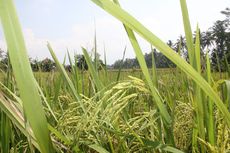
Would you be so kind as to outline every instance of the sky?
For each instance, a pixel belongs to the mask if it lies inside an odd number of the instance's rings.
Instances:
[[[81,55],[81,46],[91,51],[94,45],[95,28],[96,31],[98,51],[102,59],[104,58],[104,49],[106,53],[107,64],[112,64],[118,59],[122,58],[122,54],[125,47],[127,47],[126,58],[131,58],[135,57],[134,51],[133,51],[125,31],[122,25],[119,21],[97,6],[90,0],[14,0],[24,35],[28,53],[30,57],[39,59],[51,58],[50,54],[46,46],[47,42],[50,42],[59,60],[63,61],[63,60],[67,50],[67,47],[72,56],[76,53]],[[175,41],[180,35],[184,35],[184,32],[182,18],[180,7],[180,0],[120,0],[122,7],[156,35],[161,39],[166,42],[169,40]],[[188,7],[192,29],[195,31],[197,23],[202,31],[204,31],[211,27],[216,20],[220,20],[225,17],[219,12],[223,10],[227,7],[230,7],[230,0],[187,0]],[[144,54],[150,51],[150,44],[138,36],[137,36]],[[6,50],[6,46],[2,29],[0,27],[0,48]]]

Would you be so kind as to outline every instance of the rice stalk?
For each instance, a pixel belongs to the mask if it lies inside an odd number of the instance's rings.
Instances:
[[[27,51],[23,37],[22,32],[17,15],[14,5],[12,0],[0,0],[0,13],[1,21],[7,44],[9,52],[10,61],[12,65],[13,70],[18,88],[19,88],[20,96],[23,102],[23,108],[26,118],[31,126],[31,127],[39,145],[41,152],[47,153],[49,152],[53,152],[53,149],[51,140],[48,129],[47,122],[44,111],[42,105],[42,101],[40,96],[38,92],[34,77],[32,72],[27,54]]]

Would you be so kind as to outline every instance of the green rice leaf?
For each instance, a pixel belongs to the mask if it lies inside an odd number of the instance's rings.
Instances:
[[[180,0],[181,7],[183,19],[185,33],[187,45],[188,52],[189,56],[190,64],[194,65],[193,64],[195,63],[193,63],[195,56],[194,56],[195,54],[194,49],[192,32],[190,23],[188,11],[187,7],[186,0]]]
[[[13,71],[20,94],[20,96],[23,102],[23,106],[24,112],[33,131],[42,153],[52,153],[53,149],[45,115],[42,104],[42,101],[38,91],[29,61],[27,54],[27,50],[25,44],[22,32],[17,15],[14,5],[12,0],[0,0],[0,15],[3,28],[8,48],[9,52],[10,61],[12,65]]]
[[[229,64],[227,58],[226,54],[224,54],[224,61],[227,73],[228,73],[228,77],[230,77],[230,64],[229,66],[230,62]]]
[[[158,83],[157,72],[156,66],[154,53],[154,49],[153,49],[151,44],[152,58],[152,77],[154,86],[158,87]]]
[[[126,49],[127,48],[126,46],[123,52],[123,55],[122,60],[120,64],[119,71],[118,72],[116,81],[118,82],[120,80],[120,76],[122,68],[122,65],[124,61],[125,57]]]
[[[197,26],[196,35],[195,50],[195,54],[196,68],[199,74],[200,72],[201,74],[201,66],[200,57],[201,59],[200,54],[201,54],[200,47],[200,31],[198,25]]]
[[[16,125],[19,130],[27,137],[30,137],[32,143],[40,152],[40,148],[33,134],[31,129],[29,128],[30,130],[26,130],[24,122],[25,122],[24,119],[22,112],[19,111],[22,110],[21,106],[15,105],[15,102],[14,102],[9,99],[2,93],[0,93],[0,107],[6,115],[7,115],[14,125]],[[28,127],[26,128],[28,129]]]
[[[99,90],[103,89],[103,85],[104,86],[99,78],[99,77],[95,69],[96,68],[94,68],[88,53],[86,49],[84,48],[82,48],[83,53],[87,63],[90,73],[93,79],[93,81],[95,84],[97,88],[97,90]]]
[[[213,100],[212,102],[208,96],[208,111],[209,109],[208,114],[209,112],[208,121],[208,128],[207,126],[208,132],[208,139],[210,144],[213,145],[215,144],[215,132],[214,123],[214,119],[213,110],[214,112],[213,105]],[[206,68],[207,66],[206,74],[206,78],[207,82],[211,85],[211,66],[209,56],[207,53],[206,58]]]
[[[57,58],[50,44],[48,42],[47,46],[54,60],[57,65],[57,66],[67,83],[69,87],[70,88],[73,95],[75,99],[79,102],[81,107],[84,113],[85,111],[85,109],[80,96],[76,90],[73,83],[69,77],[62,64],[61,65]]]

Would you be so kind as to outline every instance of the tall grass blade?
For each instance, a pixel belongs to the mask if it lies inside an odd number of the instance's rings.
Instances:
[[[196,112],[196,116],[198,124],[198,133],[200,138],[204,140],[205,140],[205,133],[204,120],[205,116],[204,107],[202,96],[202,93],[200,87],[196,84],[194,84],[194,99]],[[197,26],[196,34],[195,51],[195,59],[193,59],[194,68],[196,69],[199,74],[201,74],[200,54],[200,35],[198,25]],[[205,152],[205,149],[203,145],[201,147],[201,152]]]
[[[73,62],[72,62],[70,54],[68,50],[67,51],[68,59],[71,67],[71,71],[73,75],[72,78],[73,78],[76,89],[76,91],[80,92],[79,91],[78,78],[77,68],[74,67]],[[77,67],[76,62],[75,65]]]
[[[35,138],[33,132],[32,134],[32,130],[26,130],[25,126],[24,119],[22,112],[19,111],[23,109],[15,105],[15,102],[13,102],[7,98],[4,94],[0,92],[0,106],[1,108],[4,112],[9,118],[12,122],[25,136],[30,137],[33,145],[40,151],[41,151],[39,146]]]
[[[201,73],[201,57],[200,56],[201,52],[200,47],[201,49],[200,44],[200,31],[198,26],[197,24],[196,34],[195,49],[195,59],[196,63],[195,61],[197,72],[200,73]]]
[[[57,123],[58,121],[58,120],[55,114],[54,113],[54,112],[51,107],[47,100],[46,99],[45,95],[43,93],[41,87],[37,84],[39,83],[35,82],[37,86],[39,92],[44,102],[47,107],[47,108]]]
[[[226,56],[226,54],[224,54],[224,61],[227,73],[228,73],[228,77],[230,77],[230,62],[229,64]]]
[[[2,152],[6,152],[4,153],[11,152],[9,151],[10,149],[10,140],[11,132],[10,121],[9,119],[4,112],[1,112],[1,142]]]
[[[214,119],[213,110],[214,112],[213,105],[213,100],[212,102],[208,96],[208,115],[209,113],[208,120],[208,127],[207,125],[208,132],[207,130],[208,134],[208,140],[210,144],[214,146],[215,142],[215,134],[214,123]],[[211,66],[209,56],[207,53],[206,58],[206,78],[207,82],[211,85]]]
[[[104,57],[105,71],[105,78],[107,79],[106,82],[108,82],[108,72],[107,63],[106,50],[104,45]]]
[[[225,87],[224,94],[223,98],[224,96],[224,101],[226,105],[226,106],[229,110],[230,112],[230,81],[229,80],[225,80]]]
[[[153,83],[155,87],[158,87],[158,81],[157,74],[156,65],[155,61],[154,50],[151,44],[152,58],[152,73]]]
[[[118,72],[116,81],[118,82],[120,80],[120,76],[123,64],[125,57],[125,55],[127,47],[126,46],[123,52],[122,60],[120,64],[119,71]]]
[[[23,102],[23,107],[25,115],[29,122],[42,152],[45,153],[52,153],[53,149],[49,132],[47,125],[47,121],[45,115],[42,105],[42,101],[37,89],[32,71],[27,54],[27,50],[25,44],[23,36],[17,15],[14,5],[12,0],[0,0],[0,15],[3,28],[7,44],[9,51],[9,57],[10,57],[13,70],[15,76],[16,82],[18,86],[21,98]]]
[[[95,84],[98,91],[104,88],[102,87],[104,86],[100,79],[99,78],[99,77],[96,71],[93,66],[91,59],[86,49],[84,48],[82,48],[83,53],[89,69],[91,75],[94,83]]]
[[[193,56],[195,55],[194,52],[193,37],[190,23],[188,11],[187,7],[186,0],[180,0],[181,7],[183,19],[185,33],[187,45],[187,49],[188,51],[190,64],[192,65],[194,64],[193,62],[195,57]]]
[[[96,22],[95,24],[95,29],[94,42],[94,61],[96,73],[98,72],[98,60],[100,59],[97,59],[97,37],[96,26]]]
[[[81,107],[83,111],[84,112],[85,112],[85,108],[81,100],[81,98],[74,86],[73,82],[70,79],[63,66],[58,60],[50,44],[48,42],[47,46],[54,60],[57,65],[58,68],[66,81],[75,99],[79,102]]]

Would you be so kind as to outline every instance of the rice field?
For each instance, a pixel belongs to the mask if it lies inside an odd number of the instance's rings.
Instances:
[[[128,36],[140,66],[140,70],[120,70],[112,71],[105,68],[98,70],[97,63],[93,62],[87,50],[82,48],[88,67],[88,71],[83,71],[78,68],[72,57],[68,54],[67,58],[70,62],[71,72],[66,71],[62,63],[57,58],[51,44],[47,42],[47,46],[56,64],[57,70],[49,73],[39,72],[32,72],[21,28],[14,5],[13,0],[0,0],[0,16],[7,44],[10,61],[10,65],[6,72],[2,71],[0,78],[0,106],[1,110],[0,127],[0,149],[2,153],[13,152],[27,153],[34,152],[50,153],[54,152],[67,153],[83,152],[92,153],[118,153],[149,152],[164,153],[168,152],[177,153],[204,153],[208,152],[213,153],[230,152],[230,77],[228,72],[212,72],[208,53],[206,56],[205,65],[201,65],[201,54],[199,32],[199,26],[196,30],[196,40],[193,39],[187,7],[186,0],[180,0],[189,57],[189,62],[186,61],[177,53],[122,8],[117,0],[91,0],[91,1],[123,23]],[[156,48],[175,64],[177,68],[157,70],[153,59],[151,69],[147,68],[143,53],[136,38],[136,33]]]

